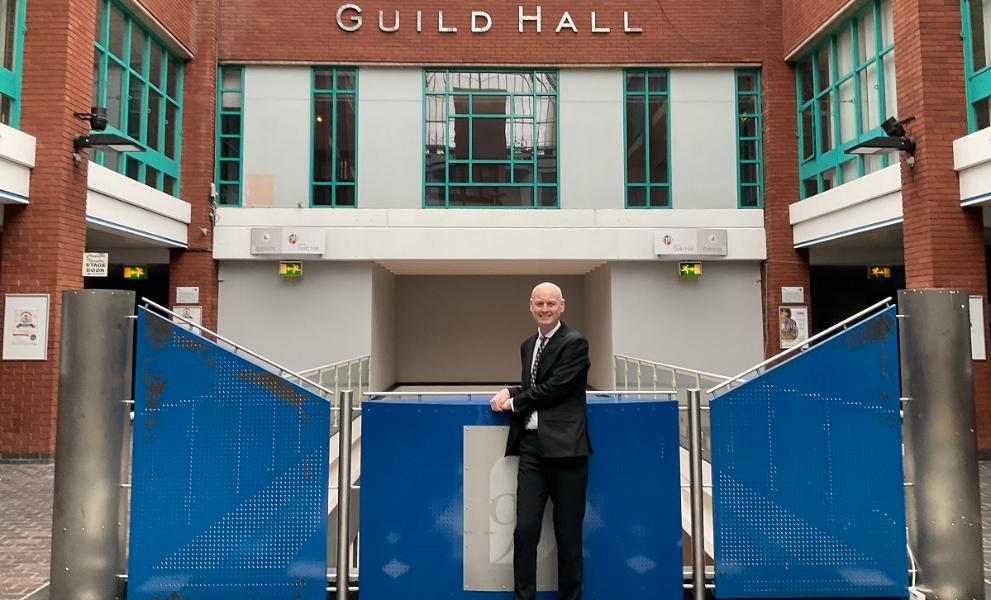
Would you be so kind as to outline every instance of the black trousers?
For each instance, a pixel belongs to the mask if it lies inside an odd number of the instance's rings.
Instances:
[[[553,521],[555,530],[558,560],[558,599],[563,600],[580,600],[582,596],[583,566],[582,539],[582,524],[585,512],[588,465],[588,457],[544,458],[539,455],[539,443],[535,432],[530,431],[524,434],[520,447],[520,457],[517,482],[516,527],[514,533],[514,591],[516,600],[533,600],[536,596],[536,574],[537,548],[540,538],[543,515],[548,497],[553,501]]]

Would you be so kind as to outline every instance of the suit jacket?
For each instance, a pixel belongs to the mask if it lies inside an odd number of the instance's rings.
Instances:
[[[583,335],[562,322],[560,328],[547,342],[542,352],[534,386],[530,380],[530,368],[537,338],[536,333],[521,344],[522,386],[509,388],[515,411],[510,418],[510,428],[505,455],[518,455],[520,441],[525,430],[525,417],[533,410],[539,411],[537,432],[543,457],[552,458],[588,456],[592,451],[587,430],[586,398],[587,376],[590,365],[587,341]]]

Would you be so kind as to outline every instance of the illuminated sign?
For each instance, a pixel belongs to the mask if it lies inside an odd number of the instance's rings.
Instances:
[[[684,278],[693,278],[700,277],[702,273],[702,266],[701,262],[679,262],[679,277]]]
[[[302,277],[303,271],[303,266],[302,262],[294,261],[280,261],[279,266],[279,274],[284,277],[288,277],[293,278]]]
[[[891,279],[891,268],[887,266],[870,266],[868,269],[868,279],[872,280]]]
[[[131,280],[143,280],[148,278],[146,266],[124,266],[123,271],[123,278]]]

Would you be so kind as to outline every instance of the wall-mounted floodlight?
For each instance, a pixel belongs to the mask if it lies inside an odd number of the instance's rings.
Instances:
[[[915,140],[907,135],[902,123],[893,117],[886,120],[881,126],[886,135],[875,137],[857,144],[846,150],[848,154],[870,155],[895,151],[904,151],[911,156],[916,148]]]
[[[120,152],[141,152],[145,150],[144,147],[119,134],[109,133],[92,133],[88,135],[79,135],[74,140],[74,148],[77,153],[82,149],[87,148],[108,148]]]

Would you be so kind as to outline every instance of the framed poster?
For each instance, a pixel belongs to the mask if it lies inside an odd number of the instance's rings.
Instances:
[[[779,344],[781,349],[784,349],[803,344],[809,337],[808,322],[808,310],[807,306],[779,306]]]
[[[49,294],[6,294],[5,299],[2,360],[47,360],[47,352],[49,312]]]
[[[969,303],[971,327],[971,338],[972,360],[986,360],[985,339],[984,300],[982,295],[969,295]]]

